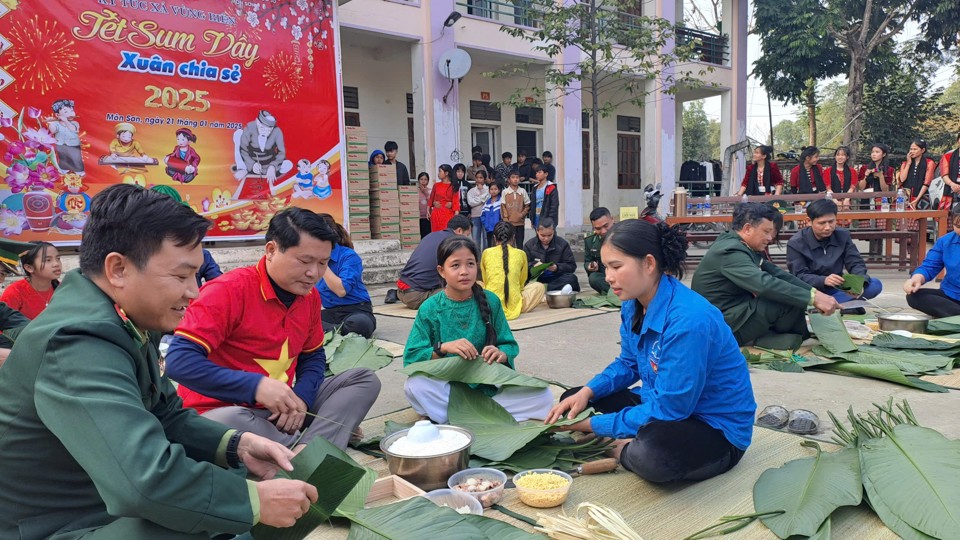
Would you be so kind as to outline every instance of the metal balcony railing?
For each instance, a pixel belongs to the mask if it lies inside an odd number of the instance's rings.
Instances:
[[[678,45],[684,45],[699,39],[699,43],[695,48],[701,62],[717,65],[726,65],[729,58],[728,36],[709,33],[693,29],[682,27],[676,27],[676,41]]]
[[[540,22],[536,12],[531,6],[531,2],[523,0],[506,1],[490,0],[458,0],[455,4],[459,7],[466,8],[466,14],[476,17],[488,19],[503,24],[530,27],[538,27]]]

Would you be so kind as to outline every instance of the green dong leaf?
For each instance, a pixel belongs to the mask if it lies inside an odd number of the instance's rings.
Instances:
[[[960,539],[960,441],[949,440],[934,429],[902,424],[886,432],[884,437],[863,442],[860,446],[859,455],[864,485],[870,501],[885,524],[902,536],[913,535],[905,526],[930,537],[951,540]]]
[[[856,506],[862,501],[862,488],[858,455],[856,449],[845,449],[835,453],[823,453],[816,443],[806,442],[802,445],[816,447],[817,456],[790,461],[782,467],[765,471],[755,483],[753,495],[756,512],[770,512],[784,510],[783,515],[761,518],[762,522],[780,538],[787,538],[794,535],[811,536],[817,534],[825,520],[840,506]]]
[[[488,364],[482,361],[466,361],[459,357],[448,357],[438,359],[412,363],[401,370],[407,376],[420,375],[425,375],[441,380],[471,384],[484,384],[498,386],[508,385],[547,388],[549,383],[540,379],[520,373],[502,364]]]

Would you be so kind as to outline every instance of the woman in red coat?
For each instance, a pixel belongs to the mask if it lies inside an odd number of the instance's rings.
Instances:
[[[828,191],[826,182],[824,180],[822,167],[818,164],[820,151],[816,146],[808,146],[802,150],[799,158],[800,164],[794,167],[791,172],[790,182],[793,192],[799,194],[813,194]]]
[[[198,167],[201,160],[200,157],[190,144],[197,142],[197,138],[189,128],[181,128],[176,131],[177,146],[163,159],[166,166],[165,172],[174,180],[182,184],[191,182],[198,175]]]
[[[825,169],[823,173],[823,180],[829,191],[836,193],[851,193],[855,192],[859,183],[859,177],[857,171],[849,163],[850,149],[846,146],[839,146],[835,151],[834,157],[835,164]],[[843,199],[836,202],[844,209],[849,209],[851,199]]]
[[[943,155],[940,162],[940,174],[944,181],[944,191],[940,200],[939,209],[950,209],[952,202],[954,192],[960,191],[960,133],[957,136],[957,148]]]
[[[453,169],[447,163],[439,166],[438,175],[438,182],[434,185],[427,203],[431,209],[431,232],[445,230],[450,219],[460,211],[459,185],[455,185],[453,181]]]
[[[909,197],[909,205],[915,209],[917,203],[925,196],[933,179],[938,164],[926,155],[927,149],[927,143],[921,139],[916,139],[911,144],[905,161],[901,164],[899,172],[900,186],[905,189]]]
[[[871,146],[870,159],[870,163],[860,166],[858,173],[860,180],[859,188],[862,190],[871,190],[875,192],[885,191],[889,191],[893,185],[894,181],[894,168],[887,163],[887,156],[890,150],[887,145],[880,143],[876,143]]]
[[[747,166],[746,173],[743,179],[740,190],[737,192],[737,196],[746,195],[750,196],[759,195],[781,195],[783,187],[784,180],[780,171],[775,163],[770,162],[773,152],[773,147],[762,144],[753,150],[753,163]]]

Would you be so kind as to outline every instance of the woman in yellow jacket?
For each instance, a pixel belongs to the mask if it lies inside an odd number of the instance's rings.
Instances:
[[[496,245],[483,251],[481,258],[481,270],[485,289],[496,294],[501,301],[507,319],[511,320],[537,307],[544,300],[546,289],[544,284],[534,281],[528,284],[528,269],[526,253],[521,249],[514,248],[511,244],[515,233],[514,226],[502,220],[494,227],[493,234]]]

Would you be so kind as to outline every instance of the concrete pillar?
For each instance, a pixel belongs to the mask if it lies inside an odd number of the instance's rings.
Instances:
[[[563,227],[577,229],[584,223],[582,200],[584,195],[582,187],[582,114],[583,107],[580,81],[574,81],[568,87],[565,93],[558,90],[553,91],[558,97],[557,105],[546,115],[551,119],[545,122],[545,140],[553,139],[553,150],[557,172],[556,179],[561,196],[560,215],[560,222]],[[563,52],[560,59],[561,65],[575,65],[580,59],[581,52],[574,47],[567,47]],[[569,4],[574,0],[564,0]],[[552,138],[551,131],[555,134]]]
[[[732,88],[721,94],[721,152],[731,145],[746,139],[747,118],[746,113],[748,63],[747,58],[747,19],[749,15],[747,0],[724,0],[722,29],[727,36],[730,49],[730,64],[734,77]],[[729,174],[733,180],[732,185],[738,186],[738,181],[745,173],[745,168],[750,156],[741,152],[735,155]]]
[[[459,147],[459,98],[457,84],[450,92],[450,81],[441,75],[437,67],[441,55],[456,46],[453,28],[445,28],[443,24],[449,14],[455,10],[455,0],[432,0],[422,4],[420,10],[425,18],[426,35],[421,42],[414,45],[411,49],[414,104],[415,133],[418,149],[423,145],[424,169],[435,179],[438,164],[451,163],[450,154]]]
[[[656,149],[656,178],[644,179],[644,183],[661,183],[661,191],[664,195],[661,204],[662,214],[668,207],[670,196],[675,188],[679,169],[679,162],[677,161],[679,141],[678,134],[682,126],[681,116],[682,111],[678,111],[678,102],[673,95],[658,91],[653,95],[654,105],[653,109],[655,129],[654,140],[655,146],[647,148]],[[680,19],[677,11],[682,9],[682,0],[675,1],[665,0],[657,3],[657,16],[668,20],[675,26]],[[676,71],[674,66],[670,65],[663,68],[663,75],[665,79],[672,77]],[[672,53],[675,43],[671,38],[666,43],[663,50],[667,54]],[[642,199],[639,204],[643,204]]]

